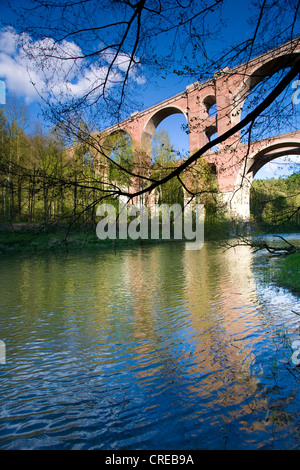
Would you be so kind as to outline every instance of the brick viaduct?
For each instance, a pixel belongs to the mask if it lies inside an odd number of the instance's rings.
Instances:
[[[101,135],[109,135],[122,132],[130,135],[134,152],[151,156],[151,141],[156,128],[165,118],[173,114],[181,113],[186,117],[189,133],[189,146],[190,154],[199,149],[210,140],[211,136],[217,133],[219,137],[240,121],[243,104],[252,88],[265,77],[271,75],[284,68],[289,67],[300,57],[300,40],[297,39],[270,51],[244,64],[232,69],[226,68],[214,74],[213,78],[203,83],[196,82],[186,87],[186,90],[146,110],[134,113],[127,119],[105,130]],[[300,155],[300,130],[253,142],[249,145],[241,143],[240,133],[235,134],[219,145],[217,151],[209,151],[204,154],[204,158],[210,163],[215,165],[220,198],[226,206],[229,213],[236,218],[249,219],[249,196],[252,179],[258,170],[265,164],[275,158],[285,155],[296,154]],[[216,104],[216,114],[210,118],[209,109]]]

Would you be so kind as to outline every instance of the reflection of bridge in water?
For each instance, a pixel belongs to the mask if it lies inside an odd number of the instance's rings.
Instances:
[[[154,132],[160,123],[168,116],[181,113],[186,117],[189,135],[189,144],[190,154],[199,149],[209,142],[214,135],[221,136],[240,122],[242,107],[247,97],[253,88],[266,77],[272,75],[282,69],[287,68],[299,63],[300,51],[300,42],[298,38],[233,69],[226,68],[214,74],[213,78],[203,83],[196,82],[188,86],[185,91],[152,107],[141,112],[135,112],[129,118],[106,130],[101,134],[103,147],[108,135],[123,133],[130,136],[134,153],[138,161],[151,161],[151,143]],[[266,163],[282,155],[300,155],[300,130],[254,142],[249,145],[241,143],[241,137],[239,132],[234,134],[218,145],[218,151],[209,151],[205,153],[204,157],[215,170],[222,201],[226,203],[229,211],[235,216],[245,219],[249,219],[249,194],[252,180],[258,170]],[[216,116],[210,116],[209,110],[216,105]]]
[[[224,393],[224,399],[231,403],[239,403],[243,398],[247,387],[253,391],[256,387],[256,379],[252,378],[249,369],[249,363],[255,342],[248,341],[249,331],[258,329],[261,319],[256,311],[257,299],[252,270],[252,254],[250,248],[241,246],[234,250],[229,250],[225,253],[214,245],[205,244],[202,250],[192,252],[176,247],[159,246],[128,252],[123,266],[124,270],[121,274],[128,297],[132,303],[132,318],[130,322],[135,347],[136,359],[141,365],[137,373],[147,388],[153,382],[153,392],[160,393],[160,385],[154,377],[167,375],[174,383],[186,381],[187,393],[206,394],[216,393],[219,399],[227,380],[231,388]]]

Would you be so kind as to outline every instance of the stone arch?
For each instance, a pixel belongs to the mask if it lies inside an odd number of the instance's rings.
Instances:
[[[245,77],[237,92],[234,96],[234,101],[235,105],[234,114],[240,118],[242,109],[245,101],[252,89],[266,77],[268,76],[270,77],[282,69],[292,67],[296,61],[300,56],[300,51],[298,52],[292,52],[287,54],[283,52],[282,55],[274,57],[270,57],[270,59],[261,64],[261,62],[248,73],[246,69]]]
[[[214,117],[216,114],[216,108],[215,111],[211,116],[210,111],[216,104],[216,99],[215,95],[209,94],[203,100],[203,104],[206,111],[209,117]]]
[[[126,129],[118,128],[109,133],[106,133],[101,140],[101,159],[99,163],[99,170],[103,175],[106,181],[114,182],[125,190],[128,186],[130,184],[129,177],[119,169],[118,165],[114,164],[114,161],[122,167],[127,168],[131,170],[134,164],[133,143],[131,135]],[[128,136],[128,142],[123,142],[124,148],[124,153],[122,147],[119,147],[115,156],[112,152],[119,139],[124,136]]]
[[[209,141],[214,137],[212,136],[216,136],[217,132],[217,126],[216,124],[212,124],[205,128],[205,132],[207,139],[207,141]]]
[[[132,138],[129,132],[125,129],[120,128],[120,129],[115,130],[110,133],[105,135],[102,140],[101,145],[102,152],[107,156],[110,156],[112,150],[114,146],[119,138],[128,135],[132,144],[133,143]]]
[[[206,116],[205,120],[204,135],[203,144],[207,143],[213,139],[218,135],[217,120],[217,106],[216,97],[212,90],[202,99],[202,107],[204,110],[204,116]],[[217,150],[217,147],[216,147],[211,150]]]
[[[291,140],[287,139],[280,142],[269,145],[259,151],[255,154],[251,156],[247,163],[246,170],[246,174],[253,178],[260,169],[267,163],[273,160],[282,156],[291,155],[300,155],[300,140]]]
[[[142,134],[141,141],[141,146],[142,150],[148,155],[152,154],[151,153],[151,146],[152,138],[156,129],[163,120],[172,115],[177,114],[183,114],[187,119],[187,113],[178,106],[168,106],[159,110],[152,115],[147,122],[144,127]]]
[[[286,138],[266,145],[263,148],[254,150],[247,160],[246,165],[242,165],[237,177],[236,188],[229,196],[228,200],[230,200],[230,210],[235,217],[246,220],[250,220],[250,191],[253,179],[255,175],[265,164],[282,156],[295,155],[300,155],[300,139],[290,139]]]

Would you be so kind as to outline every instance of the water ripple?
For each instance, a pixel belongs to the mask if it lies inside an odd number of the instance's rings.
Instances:
[[[297,444],[299,421],[299,377],[291,362],[290,334],[298,327],[298,321],[290,310],[300,301],[287,291],[268,286],[260,279],[261,259],[258,272],[250,251],[243,249],[226,254],[208,243],[197,253],[186,252],[181,244],[125,249],[119,256],[108,253],[71,255],[65,260],[50,256],[16,259],[4,258],[0,267],[2,274],[0,318],[1,338],[6,343],[7,363],[0,366],[0,449],[211,449],[294,448]]]

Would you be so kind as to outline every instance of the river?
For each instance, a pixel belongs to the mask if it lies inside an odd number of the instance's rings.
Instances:
[[[248,246],[225,251],[219,246],[207,241],[199,252],[186,250],[183,242],[170,243],[122,248],[115,250],[85,250],[79,253],[2,255],[0,267],[1,275],[0,298],[0,337],[6,348],[5,363],[0,365],[0,449],[103,449],[107,450],[260,449],[298,449],[300,428],[300,371],[292,361],[291,341],[299,336],[300,318],[294,312],[300,312],[300,299],[285,289],[279,288],[271,282],[268,273],[276,267],[276,260],[264,253],[253,254]]]

